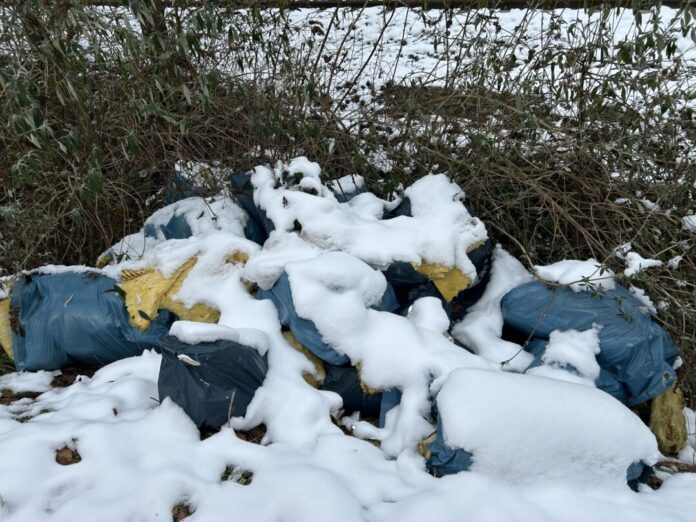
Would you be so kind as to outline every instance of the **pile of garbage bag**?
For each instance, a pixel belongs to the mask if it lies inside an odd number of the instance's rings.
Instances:
[[[364,381],[365,361],[346,350],[298,304],[297,287],[288,266],[327,251],[344,251],[374,269],[385,285],[378,298],[369,297],[364,313],[391,314],[411,321],[415,303],[424,298],[437,298],[448,322],[440,333],[447,348],[476,357],[474,348],[453,339],[449,332],[486,293],[494,260],[493,245],[482,224],[465,205],[460,189],[445,177],[431,177],[417,189],[410,188],[394,201],[381,200],[367,191],[363,180],[357,176],[322,185],[315,164],[303,159],[248,173],[230,173],[219,194],[203,196],[193,180],[177,171],[164,197],[171,203],[148,219],[140,230],[109,248],[97,261],[97,269],[47,268],[27,272],[3,281],[0,296],[0,343],[20,370],[52,370],[71,365],[100,366],[153,349],[162,354],[159,382],[160,399],[168,397],[182,408],[198,426],[218,427],[244,415],[272,367],[267,354],[250,342],[228,338],[180,339],[169,331],[175,320],[214,325],[230,314],[216,299],[192,298],[193,270],[204,271],[215,285],[235,285],[264,307],[271,303],[282,329],[278,339],[310,361],[304,378],[310,387],[342,397],[342,414],[373,423],[376,433],[395,423],[406,395],[406,386],[395,381],[374,387]],[[663,451],[674,453],[683,447],[686,436],[681,416],[681,395],[675,384],[678,350],[635,294],[619,285],[598,294],[536,280],[508,290],[500,302],[505,337],[532,356],[526,371],[552,364],[572,376],[582,374],[572,363],[548,362],[547,349],[553,332],[597,330],[598,341],[596,386],[628,407],[645,404],[654,406],[650,423]],[[476,449],[448,445],[447,422],[439,408],[438,387],[433,385],[430,399],[432,432],[417,445],[432,473],[438,476],[468,470],[477,462]],[[630,465],[625,474],[632,487],[649,476],[649,466],[639,461]],[[337,295],[356,291],[339,277],[330,284]],[[223,238],[238,249],[221,257],[213,247]],[[443,239],[422,232],[440,224],[448,230]],[[503,359],[484,362],[497,371],[507,371]],[[366,247],[360,236],[375,236],[375,248]],[[446,194],[440,204],[435,200],[439,190]],[[199,246],[205,237],[208,250]],[[168,264],[167,255],[179,259]]]

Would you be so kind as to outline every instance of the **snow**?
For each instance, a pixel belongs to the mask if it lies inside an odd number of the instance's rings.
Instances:
[[[520,345],[502,339],[503,319],[500,303],[504,295],[514,288],[532,280],[532,276],[525,269],[521,263],[497,245],[494,251],[491,278],[482,297],[470,308],[464,319],[454,326],[452,330],[453,337],[482,357],[488,360],[502,365],[504,369],[520,372],[524,371],[532,362],[533,356],[527,352],[523,351]]]
[[[687,215],[681,218],[682,224],[682,229],[689,232],[696,232],[696,215]]]
[[[28,392],[44,392],[50,389],[50,384],[53,378],[61,372],[57,371],[39,371],[37,372],[22,372],[0,376],[0,390],[6,389],[15,393]]]
[[[112,246],[109,250],[116,256],[117,260],[138,260],[143,258],[155,247],[167,239],[160,227],[168,224],[173,217],[181,217],[189,227],[194,236],[202,236],[222,230],[243,237],[243,229],[247,218],[245,213],[228,197],[223,194],[212,198],[190,197],[171,204],[153,213],[145,222],[141,231],[127,236]],[[149,231],[154,231],[156,238],[145,233]],[[190,169],[198,170],[193,164]]]
[[[681,255],[677,255],[669,260],[667,263],[667,267],[671,270],[677,270],[679,267],[685,256]]]
[[[219,521],[235,518],[259,521],[348,521],[463,520],[594,520],[599,519],[688,521],[696,506],[693,494],[696,478],[692,475],[668,477],[660,491],[630,492],[619,480],[619,468],[629,459],[649,456],[654,449],[631,413],[604,393],[546,379],[477,370],[457,370],[439,394],[439,402],[461,385],[466,391],[483,390],[474,401],[457,401],[454,419],[469,419],[480,428],[473,436],[481,469],[437,479],[427,474],[413,457],[388,458],[374,445],[338,432],[320,435],[304,444],[275,443],[265,446],[246,442],[227,427],[202,442],[194,425],[179,407],[167,400],[158,405],[156,381],[161,356],[147,351],[141,356],[114,363],[67,388],[48,391],[31,404],[16,408],[0,405],[0,442],[4,451],[0,464],[0,518],[9,522],[83,520],[86,512],[92,518],[106,521],[141,520],[170,520],[173,505],[186,501],[196,511],[190,520]],[[227,465],[254,473],[249,486],[220,479]],[[55,451],[66,445],[79,451],[81,462],[63,467],[55,462]],[[589,473],[581,463],[596,465],[601,458],[598,473],[616,474],[616,480],[579,483]],[[500,472],[487,465],[487,450],[494,442],[508,444],[498,455]],[[562,460],[554,471],[546,468],[552,458],[573,459],[578,461]],[[515,387],[515,380],[534,383],[531,391]],[[15,373],[3,379],[4,384],[23,377]],[[515,480],[528,469],[531,479]],[[27,416],[33,417],[23,423],[15,419]],[[541,399],[544,408],[533,407]]]
[[[688,408],[684,408],[683,410],[685,418],[687,430],[687,444],[681,451],[678,456],[680,461],[690,464],[696,464],[696,413],[692,410]]]
[[[222,324],[208,324],[189,321],[175,321],[170,328],[169,334],[176,337],[181,341],[191,345],[222,340],[226,340],[235,342],[256,348],[261,355],[264,355],[268,350],[269,341],[267,336],[263,331],[252,328],[238,328],[234,329]]]
[[[387,209],[388,203],[368,194],[359,195],[360,206],[339,203],[328,189],[322,188],[321,197],[275,184],[283,178],[283,173],[292,169],[305,174],[308,169],[313,180],[317,168],[310,162],[304,161],[297,165],[277,165],[274,170],[261,166],[256,168],[252,178],[255,202],[265,211],[277,230],[283,232],[291,231],[300,223],[302,239],[324,250],[334,249],[349,253],[373,266],[385,268],[395,260],[416,263],[427,262],[457,267],[474,282],[477,276],[475,268],[467,256],[467,251],[488,238],[484,225],[478,218],[472,217],[461,203],[464,195],[460,187],[441,174],[424,176],[404,191],[411,202],[412,217],[403,216],[382,220],[371,212],[364,212],[365,200]]]
[[[653,315],[657,314],[657,308],[648,295],[646,291],[633,285],[629,287],[630,292],[640,300],[643,304],[645,308],[645,311]]]
[[[344,176],[335,180],[331,181],[329,185],[335,194],[343,194],[348,195],[353,194],[365,188],[365,181],[363,177],[357,174],[355,175]]]
[[[563,286],[569,286],[574,292],[585,291],[592,291],[600,289],[609,290],[615,288],[614,273],[595,259],[589,259],[585,261],[573,260],[567,260],[561,261],[545,266],[535,266],[534,271],[538,278],[549,283],[554,283]]]
[[[633,251],[627,253],[625,256],[626,269],[624,271],[624,275],[628,277],[632,277],[648,268],[657,267],[662,266],[662,261],[653,259],[645,259],[639,254]]]
[[[356,434],[360,435],[365,428],[372,437],[381,440],[381,448],[388,455],[395,457],[414,448],[417,443],[434,431],[427,419],[430,410],[429,397],[431,384],[443,381],[452,370],[462,367],[494,368],[494,365],[456,346],[443,335],[443,327],[447,319],[439,301],[427,297],[416,301],[410,319],[368,308],[379,302],[386,287],[386,282],[383,275],[355,257],[342,252],[327,252],[313,259],[289,263],[286,267],[297,313],[302,317],[313,321],[325,342],[360,366],[360,378],[368,387],[376,389],[399,388],[402,393],[401,404],[388,414],[385,429],[377,430],[363,423],[356,425]]]
[[[655,463],[660,454],[653,435],[637,416],[609,395],[597,389],[547,378],[501,372],[461,369],[452,373],[438,395],[437,402],[443,425],[445,441],[450,447],[464,449],[473,453],[472,471],[503,478],[513,484],[555,480],[586,485],[592,483],[612,487],[622,486],[626,479],[626,471],[633,462]]]
[[[599,338],[599,327],[580,332],[575,330],[561,331],[556,330],[550,333],[549,341],[542,359],[543,365],[527,370],[526,374],[558,379],[585,385],[593,386],[600,373],[600,368],[595,356],[600,353]]]

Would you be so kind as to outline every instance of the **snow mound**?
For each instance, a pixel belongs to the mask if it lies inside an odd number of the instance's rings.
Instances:
[[[589,259],[585,261],[573,260],[567,260],[561,261],[545,266],[535,266],[534,270],[537,276],[544,281],[570,287],[574,292],[585,291],[590,291],[598,289],[610,290],[615,288],[614,273],[609,269],[605,267],[595,259]]]
[[[541,377],[470,369],[458,369],[450,375],[437,397],[438,408],[442,418],[445,441],[450,447],[463,449],[473,454],[472,471],[503,478],[513,483],[547,480],[559,480],[581,484],[607,482],[617,485],[625,483],[627,467],[634,462],[654,463],[659,456],[655,438],[638,417],[609,395],[593,388]]]
[[[361,194],[348,203],[339,203],[331,191],[318,183],[319,166],[302,158],[287,165],[280,164],[273,169],[257,166],[251,180],[254,187],[254,199],[279,231],[301,230],[301,237],[308,242],[325,250],[339,250],[350,254],[373,266],[385,268],[396,260],[415,263],[427,262],[457,267],[474,282],[477,276],[475,268],[466,253],[489,237],[480,219],[471,216],[462,202],[464,195],[460,187],[441,174],[424,176],[403,192],[410,202],[411,217],[402,215],[382,220],[384,211],[393,206],[369,193]],[[300,190],[290,190],[282,182],[293,174],[302,175],[311,182],[300,186]]]

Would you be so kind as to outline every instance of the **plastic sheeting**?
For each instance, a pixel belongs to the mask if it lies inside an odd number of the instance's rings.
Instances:
[[[157,347],[161,337],[167,334],[175,316],[165,310],[143,331],[129,324],[129,316],[115,280],[94,272],[24,275],[18,278],[13,288],[10,303],[10,315],[15,318],[12,325],[12,340],[15,364],[18,370],[52,370],[75,364],[91,366],[102,366],[123,358],[138,355],[145,349]]]
[[[565,331],[570,329],[582,331],[592,328],[595,324],[601,327],[599,332],[600,350],[597,360],[602,371],[595,385],[630,406],[644,402],[661,394],[673,384],[675,377],[673,365],[678,355],[678,350],[664,330],[653,321],[644,304],[626,289],[619,286],[600,295],[589,292],[574,292],[568,288],[553,287],[534,281],[511,290],[502,300],[502,311],[506,325],[526,336],[533,335],[532,340],[526,348],[537,356],[534,365],[539,364],[550,334],[555,330]]]
[[[192,235],[192,231],[186,219],[185,215],[175,215],[165,224],[154,225],[149,223],[145,223],[144,232],[147,237],[158,238],[160,233],[165,240],[176,239],[186,239]]]
[[[382,393],[366,393],[361,385],[357,370],[351,366],[336,366],[327,364],[325,367],[325,377],[320,389],[337,393],[342,397],[344,412],[348,415],[356,411],[360,412],[362,416],[377,418],[380,414],[380,410],[382,398]]]
[[[302,318],[297,314],[293,301],[291,288],[287,274],[284,272],[269,290],[259,290],[256,295],[257,299],[270,299],[276,307],[281,324],[288,327],[298,341],[311,352],[325,362],[337,366],[342,366],[349,363],[349,358],[345,355],[340,354],[322,340],[321,335],[312,321]],[[392,289],[388,286],[381,301],[375,308],[378,310],[391,312],[396,309],[397,303]]]
[[[158,381],[159,400],[169,397],[184,410],[198,426],[218,427],[223,425],[232,417],[245,415],[248,407],[256,391],[262,384],[268,370],[267,358],[260,355],[256,349],[230,340],[221,340],[189,345],[172,336],[163,337],[160,344],[162,359]]]
[[[436,437],[434,442],[428,446],[429,455],[426,463],[431,473],[436,476],[442,476],[468,470],[473,462],[473,454],[463,449],[454,449],[447,446],[444,437],[441,418],[438,414],[437,418]]]
[[[249,218],[244,228],[244,233],[246,238],[262,246],[275,227],[272,221],[267,218],[265,211],[257,207],[254,202],[253,195],[253,187],[251,184],[251,174],[236,174],[230,177],[230,184],[235,201],[247,214]]]
[[[455,275],[448,277],[448,271],[459,272],[456,268],[438,267],[438,276],[443,276],[439,282],[426,275],[433,270],[419,270],[419,266],[404,262],[396,262],[391,265],[383,272],[389,284],[393,286],[397,301],[399,305],[395,312],[405,316],[408,309],[413,302],[422,297],[437,297],[441,302],[444,310],[452,321],[461,320],[469,308],[480,299],[490,278],[491,256],[493,246],[492,241],[488,240],[467,254],[477,270],[478,279],[473,286],[463,285],[463,280]],[[453,284],[458,285],[447,291],[442,290]]]

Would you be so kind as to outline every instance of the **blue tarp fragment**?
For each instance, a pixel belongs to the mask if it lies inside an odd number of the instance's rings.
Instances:
[[[437,415],[436,438],[434,442],[429,445],[428,449],[430,453],[426,463],[430,472],[436,476],[442,476],[468,470],[473,462],[473,454],[465,450],[451,448],[445,443],[441,417]]]
[[[184,215],[173,215],[169,221],[165,224],[155,225],[147,223],[145,224],[144,231],[145,235],[149,237],[158,238],[160,233],[164,238],[165,240],[174,239],[185,239],[191,237],[193,233]]]
[[[20,276],[14,285],[10,301],[11,313],[19,320],[13,329],[12,338],[16,369],[30,371],[58,369],[70,365],[102,366],[120,359],[141,354],[143,350],[157,347],[162,336],[166,335],[175,315],[163,310],[146,331],[131,326],[124,301],[118,292],[115,280],[95,272],[70,272],[57,274],[33,274]]]
[[[380,406],[379,423],[379,427],[382,428],[385,426],[386,414],[392,409],[400,403],[402,394],[398,388],[389,388],[384,390],[382,394]]]
[[[540,360],[550,335],[555,330],[575,330],[582,331],[592,328],[594,324],[601,326],[599,333],[600,353],[596,356],[602,371],[596,385],[630,406],[644,402],[659,395],[672,385],[675,379],[674,363],[678,355],[678,350],[664,330],[654,321],[642,302],[626,289],[619,286],[600,295],[589,292],[574,292],[568,288],[551,287],[538,281],[534,281],[511,290],[502,300],[502,310],[505,323],[523,335],[534,335],[527,348]]]

